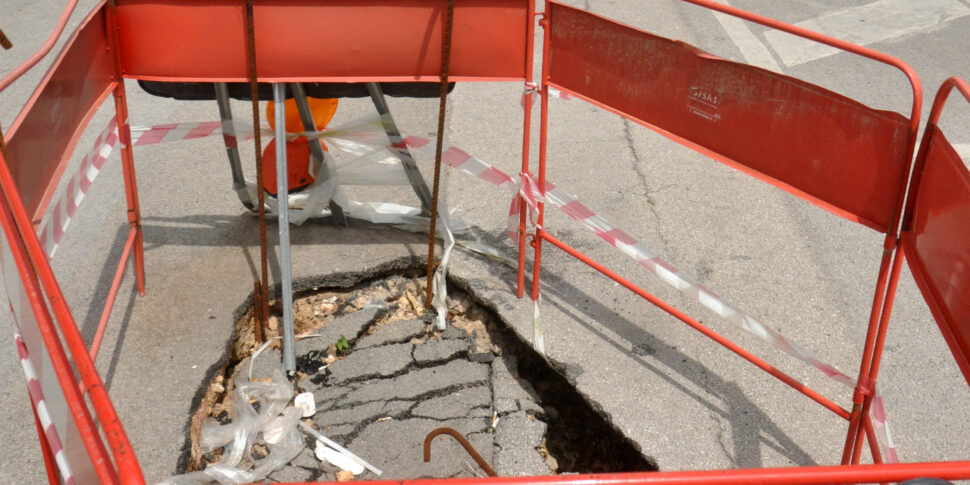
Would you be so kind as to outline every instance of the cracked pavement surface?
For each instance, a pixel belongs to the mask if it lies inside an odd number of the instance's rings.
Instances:
[[[546,475],[553,471],[536,448],[541,446],[547,429],[538,395],[528,382],[517,377],[515,357],[489,353],[490,359],[469,360],[470,350],[475,348],[474,337],[459,328],[445,334],[432,334],[423,319],[408,319],[386,322],[373,331],[377,311],[362,310],[333,319],[317,332],[325,337],[300,340],[297,368],[306,375],[296,385],[313,394],[317,410],[311,421],[317,429],[383,471],[382,479],[469,477],[483,474],[460,446],[450,437],[439,437],[433,442],[431,463],[422,462],[424,436],[436,428],[449,427],[459,431],[501,476]],[[306,449],[291,463],[267,478],[280,481],[333,481],[337,469],[313,457],[314,439],[308,439]],[[252,379],[269,378],[272,366],[280,363],[279,352],[271,350],[258,357],[253,366]],[[325,366],[326,350],[339,336],[344,336],[352,347],[344,357]],[[244,360],[233,379],[237,383],[248,378],[249,365]],[[361,479],[376,479],[367,472]],[[493,429],[493,412],[499,419]]]

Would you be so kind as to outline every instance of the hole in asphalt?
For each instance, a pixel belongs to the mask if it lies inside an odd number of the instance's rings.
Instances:
[[[297,373],[291,380],[297,392],[313,392],[318,409],[312,423],[326,435],[386,471],[379,479],[400,478],[472,476],[479,473],[466,454],[448,451],[433,458],[431,466],[421,467],[419,449],[425,435],[437,426],[456,427],[501,475],[517,474],[592,473],[658,470],[654,461],[643,454],[578,392],[563,374],[573,376],[582,371],[555,363],[550,365],[474,295],[449,285],[449,327],[444,333],[436,331],[424,309],[424,279],[418,276],[424,268],[416,268],[362,280],[349,287],[315,287],[294,295],[294,321],[296,333],[322,335],[298,342]],[[198,445],[203,422],[231,423],[231,397],[233,386],[248,369],[249,358],[255,347],[251,306],[238,321],[227,351],[226,364],[209,377],[200,390],[178,472],[198,470],[221,459],[222,449],[203,454]],[[314,440],[307,438],[307,450],[283,469],[267,478],[294,481],[335,480],[335,469],[312,458]],[[266,455],[267,445],[259,436],[240,466],[253,465]],[[269,338],[283,333],[280,308],[274,304],[266,333]],[[279,361],[279,339],[256,360],[256,369]]]

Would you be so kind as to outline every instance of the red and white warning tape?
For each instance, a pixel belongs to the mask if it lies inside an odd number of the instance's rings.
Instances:
[[[527,99],[529,95],[534,95],[531,97],[532,103],[530,104],[535,104],[536,98],[541,95],[541,91],[537,85],[530,82],[525,83],[524,90],[520,104],[524,107]],[[568,100],[571,99],[570,95],[551,86],[546,86],[549,97],[556,99]]]
[[[117,121],[113,117],[96,139],[93,149],[83,158],[77,172],[68,182],[66,189],[54,206],[48,218],[41,225],[41,229],[38,237],[48,257],[52,257],[61,241],[68,226],[77,209],[114,148],[118,141]]]
[[[15,342],[21,366],[26,377],[29,395],[34,407],[64,483],[68,485],[76,484],[70,466],[65,457],[62,441],[53,423],[52,417],[48,409],[38,377],[30,360],[28,352],[19,332],[15,332]]]
[[[878,391],[878,389],[873,389],[874,394],[870,410],[870,416],[872,421],[878,444],[883,453],[883,460],[887,463],[899,463],[898,455],[891,434],[883,397]]]
[[[138,146],[151,145],[165,142],[186,140],[223,134],[222,123],[218,122],[201,122],[199,123],[165,124],[153,126],[146,130],[140,130],[135,127],[131,127],[132,146]]]
[[[527,210],[531,223],[535,225],[539,201],[550,202],[571,218],[581,223],[602,239],[631,258],[648,271],[723,318],[797,359],[807,363],[835,381],[854,389],[856,381],[833,366],[824,362],[810,351],[794,343],[677,269],[631,236],[613,225],[573,197],[547,181],[543,190],[539,190],[538,183],[531,174],[521,174],[518,182],[506,173],[456,147],[445,145],[441,161],[448,166],[515,194],[509,213],[509,236],[516,241],[519,216],[523,209]],[[141,146],[220,135],[228,138],[251,137],[254,129],[238,122],[225,126],[218,122],[201,122],[158,125],[149,127],[132,127],[132,146]],[[89,178],[83,178],[70,201],[62,200],[54,212],[53,249],[59,243],[70,217],[117,140],[117,131],[110,124],[96,145],[90,168],[85,169],[83,163],[79,176],[94,171]],[[356,132],[352,128],[322,131],[318,137],[332,140],[337,147],[358,155],[362,154],[361,147],[388,146],[383,134],[372,133],[364,129]],[[882,397],[876,392],[872,407],[872,419],[886,462],[896,462],[897,458],[889,430]],[[432,155],[433,146],[428,138],[410,136],[392,147],[398,150],[407,148],[427,156]],[[358,128],[373,128],[373,120],[358,123]],[[564,99],[569,96],[559,91],[549,94]],[[62,204],[64,208],[63,215],[59,209]]]

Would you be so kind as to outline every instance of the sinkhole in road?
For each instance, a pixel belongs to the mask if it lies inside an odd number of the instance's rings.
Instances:
[[[432,463],[422,464],[420,449],[425,435],[437,427],[452,427],[464,435],[500,476],[657,470],[657,465],[595,409],[551,364],[507,326],[506,322],[470,289],[449,284],[448,330],[440,332],[433,328],[431,315],[425,311],[423,267],[410,265],[367,274],[331,275],[304,284],[294,297],[294,322],[297,336],[308,336],[297,341],[297,373],[289,378],[296,392],[312,392],[317,410],[306,422],[385,472],[381,477],[362,475],[360,479],[439,478],[482,475],[473,460],[453,443],[435,444]],[[232,390],[243,379],[264,379],[257,374],[279,364],[280,340],[276,340],[256,358],[251,298],[238,319],[222,366],[218,366],[199,388],[178,472],[198,470],[223,460],[226,448],[204,449],[200,444],[201,427],[232,423]],[[350,478],[313,456],[315,439],[305,436],[307,447],[301,454],[266,479],[282,481],[326,481]],[[244,469],[257,465],[269,454],[265,438],[257,435],[238,466]],[[280,308],[274,303],[266,333],[267,339],[282,334]]]

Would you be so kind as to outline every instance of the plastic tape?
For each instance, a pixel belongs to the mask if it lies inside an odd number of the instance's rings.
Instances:
[[[65,484],[73,485],[75,480],[66,458],[61,439],[50,415],[38,377],[30,361],[28,352],[19,332],[15,332],[15,343],[18,353],[19,360],[27,380],[29,395],[34,407],[62,478]]]
[[[529,82],[524,83],[523,95],[519,104],[525,108],[527,99],[531,99],[530,105],[534,105],[537,97],[541,94],[541,90],[535,83]],[[567,93],[547,85],[546,89],[549,97],[552,98],[566,100],[568,100],[572,97]]]
[[[899,463],[898,457],[892,437],[889,426],[883,398],[876,387],[875,393],[870,408],[870,415],[873,425],[877,441],[883,453],[883,461],[887,463]]]
[[[68,182],[65,190],[53,207],[49,215],[40,224],[41,229],[38,237],[48,257],[52,257],[61,241],[70,222],[80,204],[118,142],[117,120],[113,117],[107,125],[98,136],[91,151],[85,155],[80,164],[78,170]]]

